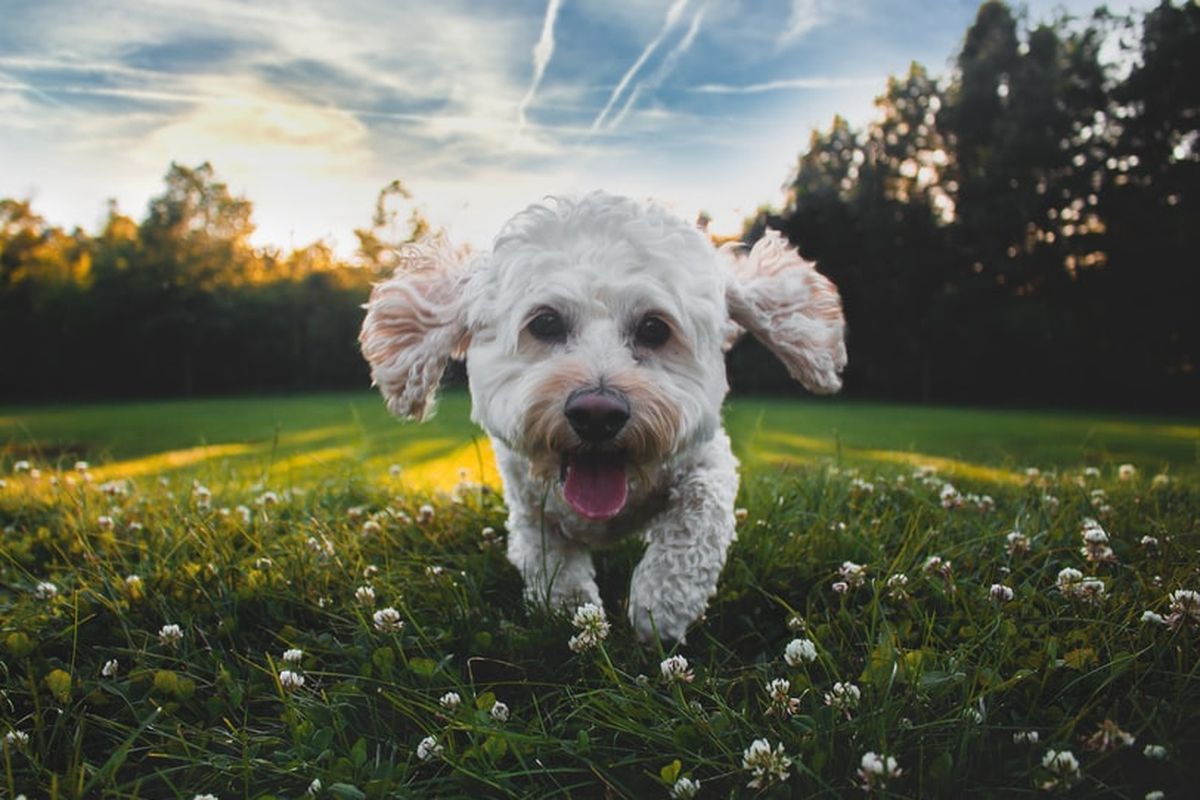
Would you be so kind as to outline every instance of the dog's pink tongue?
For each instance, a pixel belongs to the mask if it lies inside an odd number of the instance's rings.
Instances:
[[[586,518],[597,520],[610,519],[622,510],[626,502],[628,491],[624,464],[619,457],[588,454],[579,454],[569,458],[563,490],[564,497],[574,510]]]

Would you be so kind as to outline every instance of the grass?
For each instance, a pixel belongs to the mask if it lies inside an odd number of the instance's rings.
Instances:
[[[1170,618],[1174,590],[1200,590],[1200,504],[1195,425],[1185,421],[1063,414],[734,400],[726,418],[745,466],[738,538],[705,621],[674,652],[636,646],[621,612],[640,546],[631,541],[598,558],[598,576],[613,632],[596,648],[572,653],[570,617],[523,605],[519,578],[503,557],[504,507],[494,492],[476,482],[486,453],[465,424],[465,398],[449,395],[438,420],[423,428],[389,423],[375,397],[360,395],[0,410],[0,527],[0,733],[0,794],[10,797],[302,797],[318,779],[321,797],[668,797],[677,777],[700,780],[702,797],[862,796],[857,773],[867,751],[893,756],[902,772],[875,793],[895,797],[1032,796],[1056,778],[1042,763],[1047,751],[1072,751],[1081,769],[1052,790],[1092,797],[1186,796],[1200,755],[1200,621],[1143,622],[1147,609]],[[753,790],[743,754],[760,737],[792,759],[786,780]],[[1090,517],[1106,530],[1116,562],[1086,560],[1080,531]],[[1055,587],[1067,567],[1104,581],[1104,598],[1094,602]],[[664,681],[659,662],[672,653],[686,656],[693,681]],[[825,702],[836,683],[855,684],[862,697],[844,712]],[[797,637],[813,641],[817,658],[788,665],[784,647]],[[770,705],[768,684],[783,678],[794,714]],[[380,630],[374,615],[394,607],[403,629]],[[1013,529],[1029,537],[1028,553],[1009,552]],[[426,762],[416,751],[429,735],[440,751]],[[996,582],[1013,589],[1010,602],[990,599]],[[177,644],[159,636],[164,624],[180,626]],[[1166,758],[1147,758],[1145,745],[1163,745]],[[438,703],[450,691],[462,699],[454,710]],[[511,710],[505,721],[491,714],[497,699]],[[93,461],[85,474],[72,468],[77,456]],[[298,665],[282,661],[292,648],[303,651]],[[305,679],[289,689],[284,669]],[[12,470],[20,459],[42,474]],[[1135,738],[1124,747],[1112,726]]]

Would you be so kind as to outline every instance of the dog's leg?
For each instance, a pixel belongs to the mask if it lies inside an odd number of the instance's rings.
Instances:
[[[595,568],[588,550],[566,540],[556,531],[546,529],[512,514],[509,521],[508,558],[520,572],[524,581],[526,600],[532,603],[572,610],[582,603],[591,602],[599,605],[601,601],[595,579]]]
[[[709,444],[696,467],[682,476],[672,488],[669,508],[655,519],[647,534],[648,547],[632,578],[630,597],[630,621],[640,641],[650,642],[656,634],[664,640],[683,642],[689,624],[701,617],[716,588],[728,549],[735,536],[734,504],[738,487],[737,462],[731,451],[728,437],[721,432]]]

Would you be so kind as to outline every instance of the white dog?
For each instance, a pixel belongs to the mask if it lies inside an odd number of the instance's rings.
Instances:
[[[600,602],[590,550],[643,531],[648,547],[632,578],[628,615],[639,640],[683,640],[688,627],[704,613],[735,535],[734,503],[738,485],[737,464],[719,414],[727,388],[723,354],[744,328],[782,359],[792,376],[814,392],[835,392],[845,363],[844,323],[837,289],[772,231],[745,255],[715,248],[700,231],[658,208],[599,192],[528,207],[505,224],[489,253],[465,259],[438,239],[412,246],[395,275],[373,289],[360,339],[372,375],[394,415],[426,419],[448,359],[466,357],[474,421],[488,433],[494,446],[508,507],[508,557],[524,577],[527,598],[564,607]]]

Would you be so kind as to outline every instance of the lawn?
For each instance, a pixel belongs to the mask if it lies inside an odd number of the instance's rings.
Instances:
[[[725,418],[745,467],[738,536],[707,618],[674,650],[634,644],[622,608],[639,545],[631,541],[598,558],[599,580],[612,630],[592,647],[574,652],[572,616],[524,606],[518,576],[503,558],[505,509],[492,490],[488,449],[467,423],[466,397],[449,394],[437,419],[424,426],[396,424],[373,394],[0,409],[0,735],[0,796],[59,797],[683,797],[699,782],[699,797],[887,796],[904,797],[1025,796],[1049,793],[1128,798],[1190,793],[1200,752],[1200,433],[1195,421],[1096,414],[920,408],[839,402],[733,399]]]

